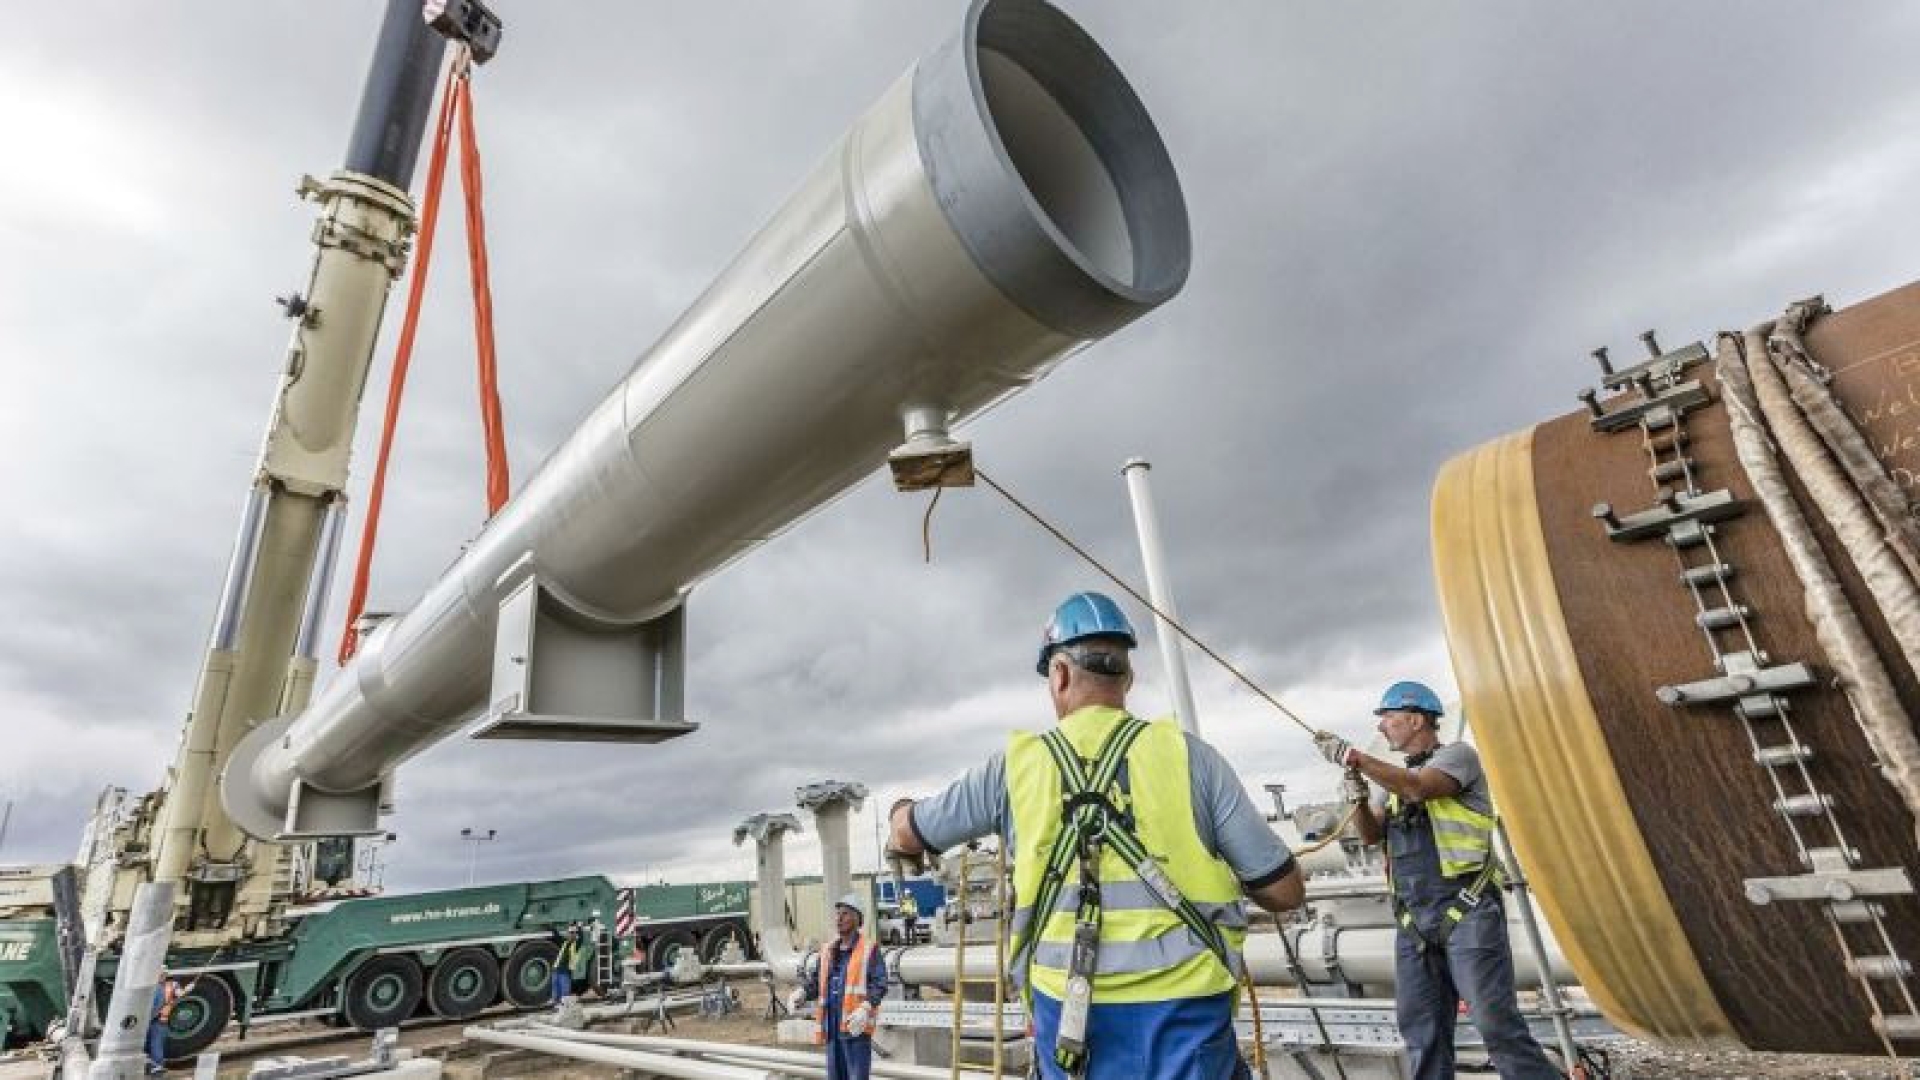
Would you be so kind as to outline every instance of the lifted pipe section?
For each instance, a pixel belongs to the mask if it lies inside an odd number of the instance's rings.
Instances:
[[[911,70],[859,121],[794,197],[591,414],[413,610],[384,624],[300,717],[260,725],[227,763],[221,789],[228,812],[256,837],[373,833],[380,778],[484,711],[496,735],[652,741],[692,731],[679,706],[683,603],[692,585],[845,491],[881,464],[900,439],[906,409],[941,408],[958,423],[1036,381],[1079,347],[1115,331],[1178,293],[1189,271],[1189,227],[1176,173],[1150,118],[1116,67],[1075,23],[1041,0],[975,0],[958,35]]]

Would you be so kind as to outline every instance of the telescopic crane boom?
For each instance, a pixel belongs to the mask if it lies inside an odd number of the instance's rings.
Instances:
[[[235,745],[260,722],[304,709],[314,680],[316,640],[340,525],[358,408],[390,287],[405,269],[416,217],[408,191],[449,35],[471,46],[481,60],[497,47],[500,23],[480,4],[433,2],[423,16],[421,0],[389,0],[342,168],[323,181],[304,177],[298,191],[319,206],[306,291],[281,299],[293,327],[281,383],[262,444],[189,714],[153,839],[152,880],[174,883],[181,944],[252,933],[268,913],[285,850],[249,839],[224,812],[211,786]]]

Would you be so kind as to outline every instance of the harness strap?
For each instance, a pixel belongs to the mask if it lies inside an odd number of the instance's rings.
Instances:
[[[1093,824],[1092,818],[1101,812],[1091,803],[1083,803],[1063,822],[1050,850],[1033,907],[1036,917],[1017,930],[1009,967],[1020,972],[1030,994],[1032,981],[1024,977],[1032,962],[1031,950],[1041,927],[1054,911],[1062,885],[1075,857],[1084,828]],[[1092,776],[1088,776],[1064,735],[1056,728],[1041,739],[1061,773],[1064,796],[1070,798],[1090,791],[1103,792],[1112,785],[1131,745],[1146,729],[1147,724],[1128,716],[1103,742]]]
[[[1219,926],[1183,895],[1104,794],[1117,776],[1127,750],[1148,725],[1130,716],[1106,739],[1090,779],[1063,733],[1056,728],[1041,739],[1062,775],[1068,818],[1060,832],[1030,918],[1024,926],[1016,958],[1037,939],[1038,927],[1051,917],[1072,851],[1089,832],[1103,836],[1112,849],[1166,909],[1174,911],[1188,931],[1237,979],[1241,969]]]
[[[1392,882],[1391,860],[1388,861],[1388,883],[1394,909],[1401,927],[1412,934],[1424,949],[1444,950],[1458,925],[1468,913],[1477,908],[1489,886],[1499,887],[1502,878],[1496,858],[1489,852],[1488,857],[1466,886],[1460,890],[1443,914],[1441,925],[1431,937],[1420,930],[1411,910],[1406,904]]]

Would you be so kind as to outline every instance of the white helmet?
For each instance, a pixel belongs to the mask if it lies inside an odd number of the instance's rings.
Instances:
[[[835,904],[836,908],[844,907],[852,911],[859,918],[864,922],[864,900],[858,892],[849,892],[837,900]]]

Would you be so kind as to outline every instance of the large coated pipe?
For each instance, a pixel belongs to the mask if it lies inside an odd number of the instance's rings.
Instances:
[[[389,0],[348,146],[344,167],[350,171],[377,178],[403,191],[410,187],[447,40],[428,26],[423,17],[421,0]]]
[[[1892,718],[1920,736],[1920,675],[1872,600],[1869,577],[1899,568],[1878,560],[1857,567],[1836,539],[1872,526],[1857,508],[1827,522],[1806,498],[1811,476],[1778,476],[1795,425],[1755,400],[1759,385],[1802,363],[1787,341],[1755,334],[1673,348],[1580,393],[1584,406],[1459,455],[1439,473],[1432,502],[1434,572],[1456,680],[1506,826],[1549,926],[1579,973],[1581,986],[1615,1026],[1643,1038],[1784,1052],[1871,1053],[1920,1050],[1920,1015],[1896,973],[1920,954],[1920,861],[1910,813],[1884,766],[1887,743],[1864,727],[1885,689]],[[1888,474],[1910,492],[1920,467],[1914,420],[1920,400],[1912,359],[1920,345],[1920,282],[1823,317],[1803,335],[1813,363],[1831,377],[1825,390],[1854,418]],[[1854,659],[1877,660],[1885,675],[1844,676]],[[1773,405],[1792,409],[1785,386]]]
[[[293,787],[344,795],[368,789],[402,761],[453,733],[484,703],[499,603],[529,572],[589,623],[630,626],[674,611],[694,582],[788,526],[870,473],[900,440],[904,413],[933,406],[960,421],[1039,379],[1077,347],[1114,331],[1175,295],[1187,276],[1190,234],[1176,174],[1149,117],[1117,69],[1082,30],[1042,0],[975,0],[959,35],[910,70],[857,124],[800,190],[596,409],[412,611],[385,624],[284,734],[267,726],[226,771],[222,793],[231,814],[257,835],[280,833]]]

